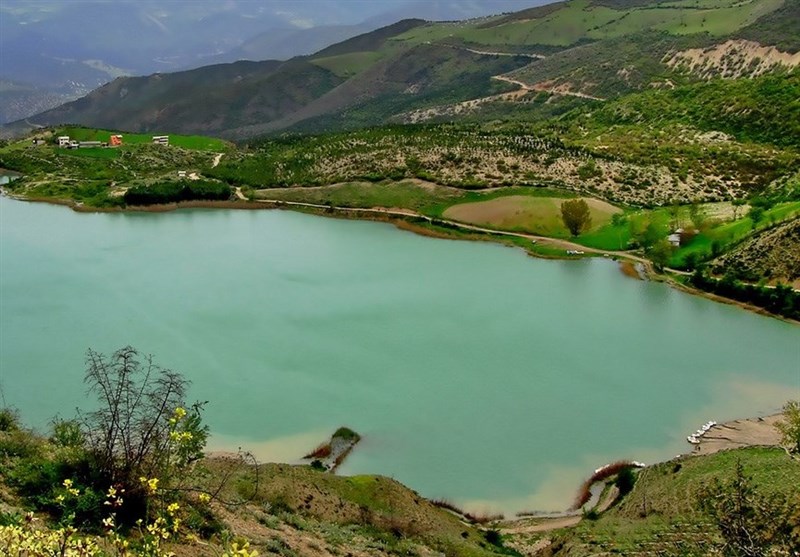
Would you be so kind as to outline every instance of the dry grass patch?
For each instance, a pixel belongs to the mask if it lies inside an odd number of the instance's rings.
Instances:
[[[550,236],[564,236],[569,233],[562,223],[560,207],[564,198],[522,196],[518,195],[496,198],[491,200],[454,205],[444,212],[444,217],[472,224],[486,226],[497,229],[521,231]],[[618,208],[601,200],[586,198],[592,217],[591,231],[610,223],[613,214],[623,212]]]

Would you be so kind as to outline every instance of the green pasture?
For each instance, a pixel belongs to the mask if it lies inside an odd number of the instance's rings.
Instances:
[[[494,26],[470,24],[432,24],[416,28],[394,38],[412,43],[437,42],[449,39],[459,39],[470,44],[487,45],[535,45],[568,46],[582,39],[603,39],[627,35],[646,29],[662,30],[675,34],[707,33],[716,36],[728,34],[752,23],[761,16],[779,8],[785,0],[763,0],[756,2],[741,2],[737,0],[684,0],[672,3],[621,9],[591,4],[590,0],[572,0],[564,4],[562,8],[537,19],[512,21]]]
[[[110,142],[110,135],[123,135],[123,145],[151,144],[153,135],[169,135],[170,145],[195,150],[223,151],[228,149],[229,144],[222,140],[214,138],[196,135],[183,135],[154,133],[142,134],[121,132],[79,127],[67,127],[56,131],[55,136],[67,135],[72,139],[79,141],[95,141]]]
[[[383,57],[382,52],[372,51],[357,52],[327,57],[312,59],[312,63],[330,71],[336,75],[343,78],[349,78],[372,66],[377,61]]]

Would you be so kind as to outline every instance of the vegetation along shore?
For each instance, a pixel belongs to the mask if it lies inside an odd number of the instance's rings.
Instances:
[[[123,146],[110,157],[101,149],[93,153],[60,149],[52,141],[62,135],[96,137],[101,131],[78,128],[38,131],[46,144],[34,146],[29,138],[0,147],[0,164],[23,175],[4,186],[9,195],[23,199],[70,204],[78,211],[166,211],[178,208],[288,208],[341,217],[396,221],[403,228],[442,237],[490,239],[521,247],[535,256],[568,258],[602,255],[643,265],[650,277],[662,276],[688,290],[702,291],[795,320],[800,316],[800,297],[796,290],[800,276],[800,247],[792,240],[800,205],[793,197],[800,188],[797,173],[780,179],[766,193],[744,199],[637,206],[614,200],[611,204],[596,196],[600,193],[561,181],[523,183],[518,185],[448,183],[425,169],[439,167],[440,162],[424,164],[412,171],[407,165],[387,175],[372,176],[370,180],[340,181],[344,176],[331,176],[329,185],[270,187],[254,187],[260,179],[269,185],[270,176],[250,178],[249,162],[233,144],[188,138],[184,148],[178,140],[168,147],[139,143]],[[398,132],[391,129],[353,133],[353,140],[376,133],[391,144],[410,135],[412,139],[465,134],[465,130],[448,126]],[[567,200],[587,200],[586,223],[574,235],[565,224],[561,208]],[[771,250],[784,250],[781,263],[770,256]],[[382,151],[368,151],[365,164]],[[259,168],[275,166],[276,161],[264,160]],[[544,142],[542,150],[564,149]],[[770,250],[755,248],[761,242],[770,242]],[[499,153],[505,152],[508,139],[501,139]],[[276,145],[270,143],[269,157],[275,159]],[[296,140],[290,144],[295,153]]]
[[[0,410],[0,519],[0,548],[8,555],[253,555],[261,552],[288,555],[338,555],[343,549],[358,555],[441,554],[458,556],[583,554],[588,549],[617,553],[647,546],[658,553],[681,555],[698,547],[715,554],[730,546],[782,553],[800,548],[797,483],[800,479],[800,402],[788,402],[780,415],[717,424],[697,451],[655,465],[621,462],[599,467],[581,489],[575,512],[556,516],[522,512],[518,519],[466,513],[446,501],[428,501],[397,482],[378,476],[337,477],[320,459],[308,465],[259,464],[247,452],[214,456],[203,455],[208,428],[203,422],[203,404],[185,402],[187,380],[128,346],[110,355],[87,352],[86,384],[97,397],[97,407],[71,418],[55,418],[47,435],[26,429],[13,408]],[[361,437],[350,429],[340,427],[330,440],[311,453],[308,458],[341,460]],[[129,398],[138,391],[147,397]]]
[[[57,362],[41,351],[41,337],[67,344],[63,323],[81,323],[80,342],[125,344],[114,335],[153,334],[160,347],[189,351],[196,377],[229,382],[252,400],[209,389],[225,405],[242,406],[219,435],[310,449],[325,428],[342,426],[297,464],[258,462],[246,447],[225,454],[205,452],[212,424],[204,419],[219,407],[190,400],[188,379],[129,345],[110,353],[87,350],[84,378],[88,399],[70,416],[55,417],[42,431],[7,403],[0,383],[0,554],[19,557],[576,557],[585,555],[787,557],[800,555],[800,392],[790,390],[800,353],[790,354],[800,320],[800,0],[564,0],[488,16],[487,2],[406,2],[360,23],[336,18],[352,9],[347,1],[317,0],[272,13],[274,3],[4,2],[0,142],[4,248],[22,264],[4,266],[3,379],[16,381],[14,397],[44,396],[24,383],[35,372],[49,376]],[[679,290],[735,305],[788,323],[747,315],[649,285],[625,283],[639,313],[622,315],[626,299],[597,291],[614,270],[601,265],[476,265],[473,251],[494,257],[499,251],[401,238],[431,248],[429,260],[464,257],[423,289],[419,271],[425,267],[395,256],[393,267],[379,271],[375,256],[388,248],[383,227],[328,226],[323,241],[282,241],[337,223],[273,214],[274,220],[200,211],[172,218],[97,218],[103,231],[74,224],[74,215],[20,202],[63,204],[79,212],[156,212],[185,209],[290,210],[340,219],[380,220],[412,233],[451,240],[493,241],[538,257],[581,261],[592,257],[617,261],[621,277],[662,281]],[[686,451],[660,463],[617,460],[628,447],[648,447],[658,461],[684,442],[660,422],[668,410],[675,421],[701,406],[773,414],[716,423],[713,419],[686,433]],[[419,467],[465,506],[428,498],[390,477],[336,473],[371,461],[377,451],[402,470]],[[330,230],[372,230],[380,246],[356,251],[358,275],[339,276],[356,239],[332,239]],[[573,505],[559,513],[538,512],[548,489]],[[486,274],[471,273],[470,291],[455,296],[453,283],[468,264]],[[127,20],[140,36],[137,49],[112,22]],[[486,511],[496,501],[513,501],[513,517]],[[76,271],[99,271],[77,297]],[[272,410],[294,427],[263,427]],[[306,260],[338,265],[334,280]],[[80,90],[84,97],[56,106],[66,91]],[[134,293],[163,309],[163,315],[135,302]],[[91,252],[86,238],[114,239]],[[599,271],[577,289],[574,276]],[[477,484],[463,470],[492,475]],[[589,459],[583,483],[569,486]],[[387,284],[413,288],[387,296]],[[265,52],[288,53],[280,60],[264,60]]]

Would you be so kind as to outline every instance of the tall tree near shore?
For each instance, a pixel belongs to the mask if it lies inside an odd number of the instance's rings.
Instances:
[[[591,225],[591,213],[587,202],[582,199],[576,199],[574,200],[566,200],[561,205],[561,213],[563,222],[573,236],[577,236]]]

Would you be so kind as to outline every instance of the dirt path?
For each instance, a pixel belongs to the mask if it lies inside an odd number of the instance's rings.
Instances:
[[[441,218],[433,218],[414,211],[402,209],[368,208],[349,208],[310,203],[263,199],[259,199],[258,202],[281,206],[314,208],[356,214],[373,214],[406,218],[418,218],[433,224],[444,225],[463,230],[499,236],[522,238],[537,244],[561,249],[579,251],[585,253],[600,254],[627,259],[644,265],[649,273],[652,264],[648,259],[623,251],[603,250],[587,247],[570,241],[532,234],[497,230],[468,224]]]
[[[523,82],[504,75],[491,76],[494,79],[517,85],[527,91],[534,91],[547,92],[551,94],[569,96],[600,101],[604,101],[607,99],[582,93],[554,87],[549,87],[543,83],[541,84],[529,85]]]
[[[224,153],[217,153],[214,158],[212,164],[212,168],[217,167],[220,162],[221,158],[223,157]]]
[[[242,192],[240,187],[235,187],[234,191],[237,198],[241,200],[247,201],[248,199]]]
[[[517,53],[498,52],[492,51],[484,51],[467,48],[462,48],[460,49],[474,54],[494,56],[509,57],[524,57],[534,59],[543,59],[547,57],[539,54]],[[458,47],[452,47],[455,48],[460,48]]]
[[[512,57],[524,57],[534,59],[543,59],[547,57],[541,54],[521,53],[500,52],[492,51],[484,51],[461,46],[441,43],[437,43],[437,45],[481,55],[493,56]],[[433,44],[429,41],[424,42],[428,45]]]
[[[575,514],[577,515],[564,517],[536,519],[536,523],[526,523],[524,518],[521,520],[519,525],[507,528],[501,528],[500,531],[503,534],[523,534],[541,532],[545,532],[557,529],[575,526],[582,520],[582,514]]]

